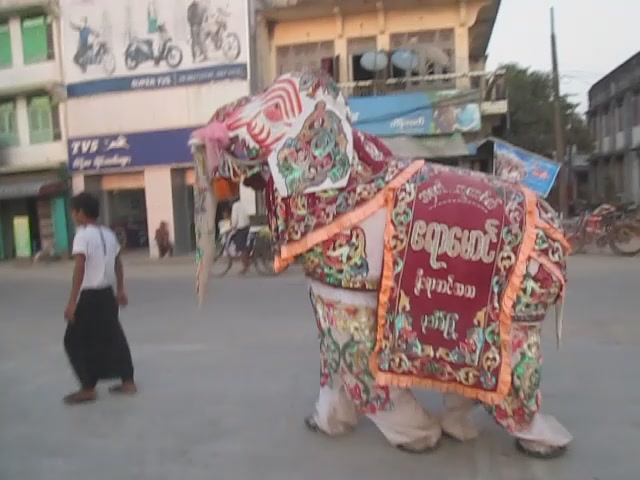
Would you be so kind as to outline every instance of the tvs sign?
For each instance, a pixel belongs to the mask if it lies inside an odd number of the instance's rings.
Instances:
[[[137,168],[146,166],[191,163],[191,155],[188,143],[193,127],[184,129],[112,135],[92,137],[73,138],[68,141],[70,171],[94,171],[110,169]]]

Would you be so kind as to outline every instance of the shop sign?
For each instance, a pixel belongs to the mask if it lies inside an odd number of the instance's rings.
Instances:
[[[167,165],[191,162],[191,153],[188,144],[193,128],[184,129],[131,133],[119,133],[115,135],[74,138],[68,139],[69,168],[73,171],[88,171],[121,169],[160,165]]]
[[[543,197],[548,196],[556,180],[561,166],[556,162],[505,142],[494,139],[494,174],[501,178],[512,181],[521,183]]]
[[[479,103],[456,99],[459,94],[455,90],[431,93],[423,92],[365,97],[352,97],[349,101],[354,127],[371,134],[385,136],[401,136],[410,135],[417,136],[450,134],[460,132],[472,132],[479,131],[481,127],[481,115]]]

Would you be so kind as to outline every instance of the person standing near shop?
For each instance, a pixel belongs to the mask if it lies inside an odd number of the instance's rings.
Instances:
[[[98,199],[87,193],[81,193],[71,199],[71,213],[77,229],[73,244],[74,267],[70,297],[64,313],[67,325],[64,341],[65,349],[74,372],[80,383],[80,389],[64,398],[65,404],[72,405],[96,401],[96,383],[102,379],[118,378],[123,382],[110,388],[110,393],[135,395],[137,389],[134,379],[134,371],[128,343],[119,320],[119,307],[127,307],[128,299],[124,284],[124,271],[120,253],[120,246],[114,233],[109,229],[97,223],[100,209]]]
[[[159,255],[161,259],[167,256],[173,256],[173,246],[170,239],[170,235],[167,222],[162,221],[159,226],[155,233],[155,240],[157,244]]]

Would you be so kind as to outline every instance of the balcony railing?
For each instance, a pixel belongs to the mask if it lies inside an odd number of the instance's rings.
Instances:
[[[41,8],[49,13],[53,13],[57,12],[58,4],[58,0],[0,0],[0,13],[6,13],[35,8]]]
[[[466,91],[479,93],[480,102],[502,102],[507,99],[505,81],[505,70],[490,71],[479,71],[406,77],[346,82],[338,84],[346,97],[357,96],[367,96],[384,95],[392,93],[407,92],[449,90],[456,89],[462,93]]]

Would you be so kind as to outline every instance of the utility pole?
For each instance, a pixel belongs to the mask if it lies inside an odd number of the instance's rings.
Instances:
[[[568,217],[568,173],[566,165],[565,129],[562,108],[561,108],[560,85],[557,52],[557,46],[555,30],[554,8],[551,6],[551,39],[554,95],[554,121],[556,152],[556,161],[560,164],[559,181],[559,205],[560,211],[564,217]]]

